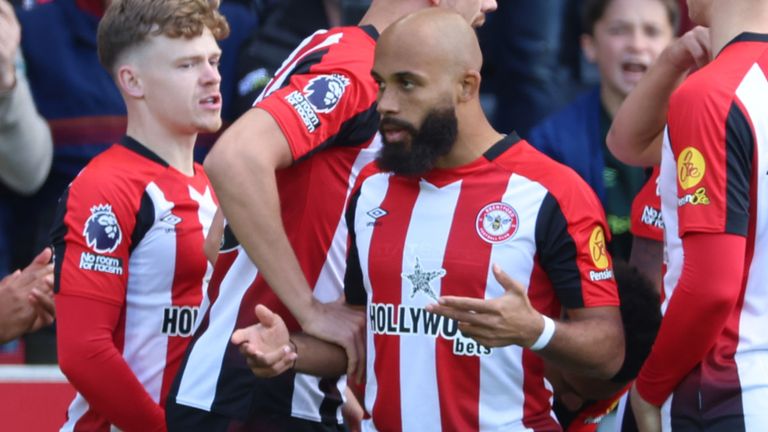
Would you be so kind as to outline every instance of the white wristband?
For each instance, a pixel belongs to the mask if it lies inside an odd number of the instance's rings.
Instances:
[[[536,341],[531,345],[529,349],[533,351],[538,351],[544,349],[548,345],[552,338],[554,334],[555,330],[555,324],[553,320],[547,316],[542,314],[542,317],[544,321],[544,327],[541,333]]]

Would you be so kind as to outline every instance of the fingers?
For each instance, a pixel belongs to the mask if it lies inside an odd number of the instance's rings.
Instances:
[[[47,264],[40,268],[37,264],[31,264],[21,272],[17,282],[19,285],[28,289],[35,288],[45,289],[48,285],[53,286],[52,276],[53,274],[53,264]]]
[[[270,309],[263,305],[260,304],[255,307],[254,311],[256,316],[259,321],[264,327],[271,328],[278,324],[278,320],[281,318],[270,310]]]
[[[21,270],[17,270],[12,273],[0,279],[0,287],[6,287],[11,285],[15,283],[15,282],[21,275]]]
[[[438,298],[438,303],[430,306],[442,307],[455,310],[453,311],[460,311],[472,313],[491,313],[495,311],[493,304],[484,299],[466,297],[446,296]],[[445,310],[441,308],[437,310]],[[428,305],[428,310],[430,310]]]
[[[52,273],[50,274],[45,276],[43,280],[44,284],[44,291],[50,294],[54,293],[53,292],[54,286],[54,277]]]
[[[54,323],[55,318],[55,314],[48,310],[48,306],[44,306],[40,303],[37,303],[37,300],[29,299],[35,309],[35,318],[31,327],[28,331],[36,331],[43,327],[49,326]]]
[[[348,364],[348,376],[353,377],[357,383],[362,383],[364,371],[365,371],[365,362],[363,357],[366,351],[365,334],[365,327],[363,326],[360,331],[358,331],[354,338],[356,352],[361,354],[358,361],[350,368]]]
[[[437,314],[463,323],[467,323],[475,325],[481,324],[483,320],[482,315],[475,312],[476,308],[465,307],[461,301],[464,298],[445,297],[440,299],[440,303],[427,305],[426,310],[429,312]],[[457,306],[454,305],[454,301],[456,301]]]
[[[698,67],[702,67],[711,61],[712,57],[711,48],[711,43],[709,29],[702,27],[697,27],[694,31],[694,35],[697,43],[696,44],[698,48],[697,54],[693,54]]]
[[[256,325],[252,326],[235,330],[231,337],[231,343],[238,346],[243,344],[249,342],[253,329]]]
[[[498,264],[493,264],[492,269],[494,276],[499,283],[504,287],[506,291],[516,293],[523,296],[525,295],[525,290],[521,284],[514,280],[507,274],[502,270]]]
[[[347,337],[343,346],[345,350],[348,360],[347,375],[353,377],[357,380],[358,378],[358,369],[359,353],[360,353],[358,345],[355,339],[354,332]]]
[[[34,287],[30,293],[30,299],[35,307],[38,309],[39,314],[41,312],[55,317],[55,303],[53,297],[51,293],[41,291]]]
[[[47,247],[46,247],[33,259],[32,263],[38,264],[41,265],[46,265],[50,263],[52,256],[52,252],[51,248]]]
[[[255,375],[262,377],[270,377],[278,375],[284,372],[292,367],[298,355],[288,346],[284,346],[277,350],[267,353],[260,352],[252,348],[250,344],[245,343],[239,346],[240,351],[246,358],[248,364]]]

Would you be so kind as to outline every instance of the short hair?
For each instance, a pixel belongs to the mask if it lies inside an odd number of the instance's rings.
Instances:
[[[610,381],[617,382],[626,382],[635,378],[650,352],[661,324],[660,298],[652,281],[635,267],[617,258],[614,262],[614,271],[620,299],[620,310],[625,336],[625,359],[620,369]]]
[[[606,10],[613,0],[584,0],[582,11],[582,33],[590,35],[594,35],[594,29],[596,22],[600,20],[604,15]],[[677,34],[680,23],[680,8],[677,0],[658,0],[666,9],[668,18],[673,30],[673,34]]]
[[[148,37],[162,35],[172,38],[193,38],[203,34],[204,28],[208,28],[217,40],[225,39],[229,34],[230,29],[225,17],[218,10],[220,0],[112,0],[99,24],[97,34],[99,62],[112,74],[119,59],[125,52],[144,43]]]

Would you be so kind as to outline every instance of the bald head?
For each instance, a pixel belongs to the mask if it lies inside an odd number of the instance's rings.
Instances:
[[[479,98],[480,72],[482,57],[478,41],[472,28],[462,16],[446,8],[431,8],[418,11],[395,22],[382,33],[377,43],[372,74],[379,86],[377,109],[381,116],[380,131],[385,145],[377,161],[382,169],[408,175],[419,175],[435,167],[459,166],[478,156],[475,146],[486,144],[485,140],[474,140],[479,135],[490,135],[494,133],[483,113]]]
[[[412,60],[425,60],[429,62],[439,62],[443,68],[449,68],[456,72],[462,73],[469,70],[479,71],[482,65],[482,55],[476,35],[473,29],[462,16],[448,8],[427,8],[409,15],[399,20],[389,27],[382,33],[377,45],[377,51],[397,50],[400,56]]]

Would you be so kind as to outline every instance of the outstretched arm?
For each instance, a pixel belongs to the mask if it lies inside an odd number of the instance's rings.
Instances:
[[[515,345],[530,348],[545,330],[545,317],[533,308],[522,286],[513,280],[495,264],[493,270],[494,275],[507,292],[501,297],[489,300],[461,297],[441,297],[439,303],[427,306],[427,310],[459,321],[459,328],[463,334],[488,347]],[[555,331],[549,343],[538,352],[545,359],[562,370],[599,378],[609,378],[615,374],[623,361],[622,357],[624,340],[620,315],[617,307],[597,307],[568,310],[569,321],[555,321]]]
[[[667,47],[623,102],[614,118],[606,139],[608,147],[616,158],[627,164],[641,166],[652,166],[660,162],[664,129],[671,95],[684,79],[692,67],[700,67],[709,62],[711,56],[709,46],[709,30],[702,27],[696,27]]]
[[[293,161],[288,141],[271,115],[264,110],[256,108],[247,112],[226,131],[212,149],[205,161],[205,168],[214,186],[222,209],[235,235],[279,299],[286,305],[305,331],[309,334],[343,346],[349,359],[349,373],[354,373],[364,347],[363,338],[363,321],[359,315],[350,313],[346,308],[318,302],[314,297],[286,234],[282,221],[275,171],[289,166]]]

